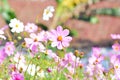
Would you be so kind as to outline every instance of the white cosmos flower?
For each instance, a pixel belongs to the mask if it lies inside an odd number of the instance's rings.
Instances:
[[[9,25],[12,29],[10,30],[13,32],[14,32],[18,33],[23,32],[24,27],[23,23],[18,20],[15,18],[13,19],[11,19]]]
[[[27,68],[28,67],[24,64],[26,63],[19,62],[19,64],[16,64],[17,69],[22,72],[25,72]]]
[[[4,35],[4,34],[3,30],[0,30],[0,38],[1,38],[5,40],[6,38]]]
[[[30,74],[32,76],[34,76],[36,72],[38,72],[40,68],[40,67],[33,64],[30,64],[28,67],[27,71],[29,75]]]
[[[45,72],[42,70],[38,72],[37,75],[42,78],[45,77]]]
[[[21,63],[25,63],[25,57],[21,54],[23,53],[19,53],[15,54],[14,58],[13,58],[16,63],[19,63],[17,62]]]
[[[45,10],[44,8],[43,19],[44,20],[48,21],[50,17],[51,18],[53,15],[54,10],[55,11],[53,6],[48,6]]]

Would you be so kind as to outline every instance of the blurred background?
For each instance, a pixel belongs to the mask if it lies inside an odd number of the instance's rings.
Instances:
[[[74,37],[72,42],[71,46],[76,49],[82,48],[88,48],[94,46],[104,47],[108,47],[112,45],[113,41],[110,35],[111,34],[119,34],[120,32],[120,0],[0,0],[0,26],[1,28],[6,25],[9,24],[10,19],[14,18],[15,17],[25,23],[31,22],[35,23],[40,27],[41,27],[44,29],[49,29],[54,28],[58,25],[62,25],[65,29],[66,28],[70,29],[71,33],[72,36]],[[48,6],[54,6],[55,8],[54,17],[52,18],[48,21],[44,21],[42,18],[43,13],[44,9]],[[6,34],[8,37],[7,33],[9,32],[10,35],[10,31],[9,28],[6,32]]]

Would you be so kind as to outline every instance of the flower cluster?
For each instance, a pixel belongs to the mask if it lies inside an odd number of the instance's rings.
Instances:
[[[10,20],[9,27],[11,28],[11,32],[14,34],[25,34],[20,36],[24,39],[21,40],[24,42],[18,42],[18,44],[14,42],[14,38],[10,41],[5,40],[7,39],[4,35],[4,29],[5,31],[6,27],[0,29],[0,37],[1,41],[6,41],[0,48],[0,80],[51,80],[120,80],[120,45],[118,41],[115,42],[112,46],[113,52],[106,56],[102,53],[101,48],[95,47],[92,48],[92,53],[90,57],[86,59],[83,57],[87,55],[84,55],[84,52],[80,52],[77,50],[74,51],[76,52],[72,52],[72,50],[67,50],[70,45],[71,40],[72,42],[72,38],[69,33],[70,33],[68,29],[64,29],[62,26],[58,26],[54,29],[46,31],[42,30],[40,31],[38,30],[38,26],[33,23],[28,23],[25,25],[19,20],[15,18]],[[44,10],[43,17],[44,20],[48,20],[53,16],[52,12],[54,12],[54,9],[51,5]],[[119,35],[112,34],[111,37],[115,40],[119,40]],[[106,68],[103,64],[108,61],[108,66],[110,66]],[[83,62],[83,60],[87,60],[87,64]]]

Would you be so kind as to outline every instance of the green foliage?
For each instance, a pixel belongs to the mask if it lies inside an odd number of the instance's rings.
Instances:
[[[104,15],[115,16],[119,17],[120,15],[120,8],[101,8],[103,9],[92,10],[92,13],[96,14],[97,16],[97,14],[100,15]]]
[[[0,7],[0,12],[2,16],[5,20],[8,25],[10,21],[10,20],[16,17],[16,16],[13,10],[12,11],[8,3],[8,0],[1,0],[1,1],[3,5],[1,6]]]
[[[99,22],[99,21],[97,17],[94,16],[90,18],[90,22],[93,24],[95,24]]]

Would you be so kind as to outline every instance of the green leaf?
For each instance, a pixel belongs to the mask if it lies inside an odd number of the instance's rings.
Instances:
[[[91,17],[90,20],[91,23],[94,24],[98,23],[99,21],[97,17]]]

